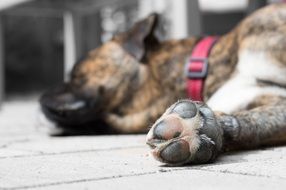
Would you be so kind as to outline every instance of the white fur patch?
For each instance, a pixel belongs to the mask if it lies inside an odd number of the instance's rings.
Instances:
[[[265,52],[257,52],[246,50],[240,53],[239,57],[239,61],[237,67],[238,72],[244,76],[253,77],[251,78],[266,80],[274,82],[280,84],[286,84],[286,68],[280,63],[272,58]]]
[[[263,95],[275,95],[286,96],[286,90],[277,86],[270,86],[262,87],[258,86],[256,81],[257,79],[269,81],[276,83],[282,84],[282,85],[286,84],[286,68],[279,67],[277,63],[275,64],[274,60],[268,57],[265,52],[256,52],[245,50],[240,53],[239,57],[239,61],[236,70],[237,72],[234,77],[227,82],[208,100],[207,104],[215,111],[221,111],[227,113],[231,113],[243,109],[252,101],[257,97]]]

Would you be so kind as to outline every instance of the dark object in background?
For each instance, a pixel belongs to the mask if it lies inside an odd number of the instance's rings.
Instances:
[[[131,26],[136,16],[137,1],[129,0],[83,0],[79,1],[75,0],[36,0],[23,3],[4,11],[2,15],[5,27],[5,49],[6,57],[5,61],[6,87],[6,92],[15,94],[37,92],[42,91],[60,82],[65,78],[70,65],[74,62],[73,54],[76,60],[81,57],[88,51],[96,47],[101,44],[101,40],[109,36],[108,34],[118,30],[126,30],[129,25]],[[114,31],[106,30],[104,22],[109,17],[114,20],[113,24]],[[116,27],[118,23],[122,27]]]
[[[240,21],[245,17],[245,13],[243,12],[232,12],[230,13],[203,13],[202,18],[203,22],[202,23],[202,31],[204,34],[213,35],[220,35],[224,34],[229,31],[236,26],[236,24]]]
[[[4,33],[5,45],[5,62],[6,90],[9,94],[20,93],[29,93],[42,90],[58,82],[63,80],[63,46],[61,40],[61,27],[62,23],[60,19],[37,18],[14,16],[5,16],[4,19],[5,29]]]

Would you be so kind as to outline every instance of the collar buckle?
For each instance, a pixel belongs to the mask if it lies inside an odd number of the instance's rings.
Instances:
[[[190,79],[202,79],[206,78],[208,71],[208,58],[199,58],[191,57],[189,61],[187,72],[187,77]],[[193,69],[193,63],[199,63],[195,65],[201,64],[200,65],[201,69]]]

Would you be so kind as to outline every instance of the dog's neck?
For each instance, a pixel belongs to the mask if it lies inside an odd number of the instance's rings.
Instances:
[[[233,73],[238,60],[238,53],[237,51],[238,47],[238,43],[237,34],[235,30],[225,35],[220,37],[219,41],[215,44],[211,51],[209,58],[209,66],[208,75],[205,81],[204,90],[204,100],[206,100],[210,98],[212,94],[213,94],[227,81],[224,79],[230,78]]]
[[[155,79],[161,83],[165,90],[165,93],[173,94],[175,92],[176,99],[181,98],[186,98],[186,77],[184,72],[186,60],[190,56],[193,49],[197,43],[201,38],[192,37],[187,39],[174,41],[176,40],[169,41],[162,43],[160,48],[156,51],[151,54],[149,60],[150,60],[149,64],[153,72],[152,73]],[[218,89],[226,82],[225,78],[230,78],[230,75],[232,75],[237,62],[237,51],[238,47],[237,34],[235,30],[220,37],[218,41],[213,47],[210,53],[209,58],[209,68],[207,77],[205,81],[204,90],[203,96],[205,101],[209,99],[212,94]]]
[[[187,58],[190,56],[193,49],[200,38],[193,37],[182,40],[172,40],[161,43],[156,49],[148,53],[146,63],[140,66],[138,83],[131,101],[128,102],[121,111],[127,113],[135,112],[143,108],[147,108],[157,100],[163,97],[168,96],[170,104],[181,98],[187,98],[186,89],[186,77],[184,73],[184,69]],[[205,81],[204,92],[204,100],[206,100],[221,86],[225,83],[225,78],[229,78],[232,73],[237,62],[237,55],[236,51],[237,47],[236,33],[234,32],[222,36],[212,49],[209,58],[209,68],[208,75]]]

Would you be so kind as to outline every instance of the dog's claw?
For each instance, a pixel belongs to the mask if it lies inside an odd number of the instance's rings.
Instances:
[[[204,104],[187,100],[182,100],[172,105],[158,120],[152,127],[147,136],[147,143],[152,149],[152,154],[157,160],[170,165],[180,165],[188,163],[205,163],[214,159],[221,148],[222,144],[222,132],[216,123],[215,117],[212,111]]]

